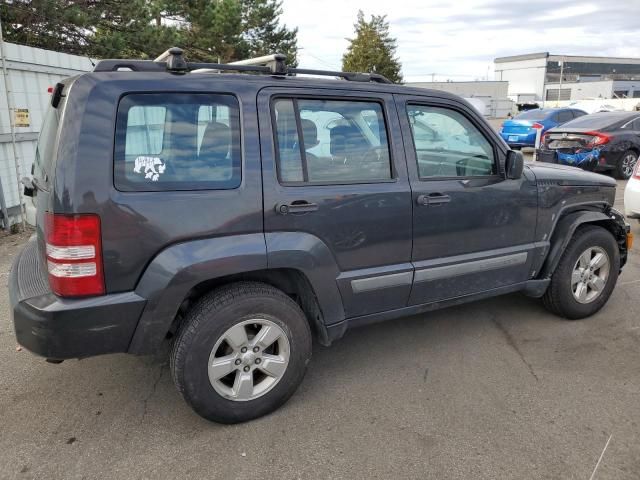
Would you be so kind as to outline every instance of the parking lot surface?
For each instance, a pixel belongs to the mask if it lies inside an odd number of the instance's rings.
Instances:
[[[516,294],[353,330],[330,348],[317,346],[302,387],[285,406],[270,416],[236,426],[215,425],[197,417],[183,401],[173,386],[165,356],[143,357],[112,355],[51,365],[23,350],[18,351],[8,313],[7,274],[24,236],[0,239],[0,478],[79,478],[276,478],[280,479],[343,478],[524,479],[563,478],[589,479],[609,439],[594,479],[638,479],[640,468],[640,250],[638,242],[607,306],[592,318],[572,323],[545,312],[539,301]],[[621,207],[624,182],[619,182],[617,207]],[[640,236],[639,223],[632,222],[636,238]]]

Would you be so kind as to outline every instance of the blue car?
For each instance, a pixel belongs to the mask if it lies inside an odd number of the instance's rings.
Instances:
[[[556,127],[581,116],[587,115],[587,113],[581,110],[572,108],[545,108],[529,110],[518,115],[512,119],[504,122],[500,133],[502,137],[512,148],[531,147],[535,146],[536,133],[537,129],[541,129],[543,135],[548,129]]]

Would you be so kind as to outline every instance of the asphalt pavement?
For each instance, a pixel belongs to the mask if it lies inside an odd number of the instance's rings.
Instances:
[[[7,275],[10,263],[22,243],[20,237],[0,240],[0,455],[0,477],[24,479],[162,478],[387,479],[589,479],[601,457],[594,479],[640,479],[640,226],[632,223],[638,241],[608,305],[594,317],[572,323],[545,312],[539,301],[515,294],[354,330],[328,349],[317,345],[303,386],[283,408],[265,418],[235,426],[215,425],[196,416],[182,400],[172,384],[165,357],[106,356],[51,365],[23,350],[18,352],[8,314]]]

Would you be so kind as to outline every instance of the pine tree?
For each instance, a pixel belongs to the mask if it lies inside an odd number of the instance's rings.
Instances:
[[[279,18],[282,13],[282,0],[241,0],[242,8],[242,36],[244,44],[244,50],[242,54],[244,58],[256,57],[276,53],[283,53],[287,55],[287,64],[297,66],[297,28],[289,29],[279,24]]]
[[[397,47],[395,38],[390,36],[388,23],[385,16],[372,15],[369,21],[365,20],[364,12],[358,11],[357,22],[354,26],[356,35],[354,39],[349,39],[350,44],[346,52],[343,56],[343,71],[372,72],[382,74],[390,80],[398,83],[402,82],[401,65],[395,55]]]
[[[288,29],[280,24],[282,0],[23,0],[0,3],[0,11],[7,41],[68,53],[89,55],[98,58],[154,58],[171,46],[184,47],[188,60],[201,61],[225,62],[277,52],[287,53],[289,63],[295,65],[297,53],[297,29]]]

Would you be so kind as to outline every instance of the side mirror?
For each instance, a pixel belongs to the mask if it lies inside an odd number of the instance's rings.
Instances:
[[[23,194],[28,197],[34,197],[35,190],[36,190],[31,179],[28,177],[22,177],[21,182],[24,187],[24,189]]]
[[[522,175],[524,166],[524,159],[522,154],[520,151],[510,150],[507,154],[505,162],[505,177],[508,179],[520,179]]]

